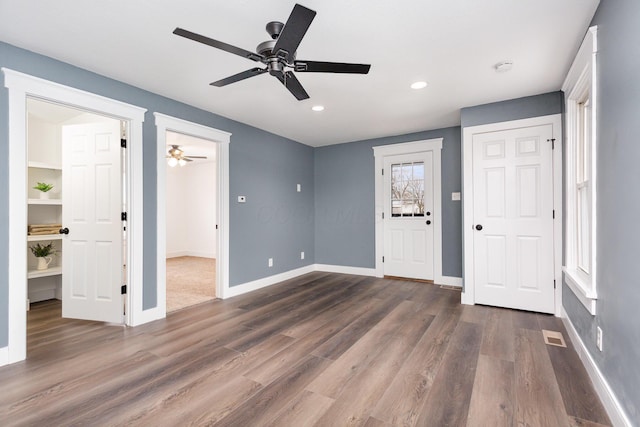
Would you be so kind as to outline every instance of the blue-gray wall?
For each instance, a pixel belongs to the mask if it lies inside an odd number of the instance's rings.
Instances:
[[[476,106],[463,108],[461,111],[461,128],[485,124],[529,118],[555,114],[559,114],[563,112],[563,93],[559,91],[548,93]]]
[[[460,150],[460,126],[391,137],[381,138],[316,148],[314,155],[315,171],[315,254],[317,263],[369,268],[375,268],[375,188],[374,153],[372,147],[376,146],[435,138],[443,138],[442,161],[442,186],[443,256],[442,275],[447,276],[462,277],[461,207],[459,201],[451,201],[451,193],[461,191]]]
[[[640,49],[640,2],[636,0],[602,0],[591,24],[598,26],[597,88],[598,92],[597,109],[597,235],[597,316],[591,316],[567,287],[563,288],[563,305],[585,344],[634,424],[640,425],[640,263],[638,259],[640,252],[640,166]],[[595,326],[600,326],[603,331],[603,352],[598,351],[595,345]]]
[[[145,308],[156,307],[156,277],[155,250],[156,173],[155,156],[156,134],[153,112],[159,112],[233,133],[230,148],[230,284],[235,285],[290,270],[313,263],[313,149],[307,146],[99,75],[4,43],[0,43],[0,66],[139,106],[147,109],[143,130],[144,228],[143,303]],[[6,346],[8,341],[8,245],[8,158],[0,156],[0,347]],[[0,90],[0,152],[6,152],[8,145],[8,104],[7,91],[3,86]],[[247,195],[247,203],[242,205],[235,202],[238,195]],[[219,96],[217,92],[205,85],[202,90],[211,90],[211,96]],[[274,267],[267,268],[268,257],[274,258]],[[297,194],[295,186],[302,183],[303,192]],[[300,251],[305,251],[306,260],[300,260]],[[283,102],[296,102],[287,98]]]

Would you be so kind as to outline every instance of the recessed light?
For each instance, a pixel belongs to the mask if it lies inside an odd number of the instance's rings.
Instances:
[[[326,108],[324,106],[320,105],[316,105],[312,107],[312,110],[318,112],[322,111]]]
[[[411,84],[411,88],[414,89],[422,89],[428,86],[427,82],[423,81],[418,81]]]
[[[494,68],[496,72],[501,73],[509,71],[513,68],[513,62],[511,61],[503,61],[494,65]]]

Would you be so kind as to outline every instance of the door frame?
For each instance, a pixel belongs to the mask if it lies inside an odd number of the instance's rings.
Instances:
[[[0,360],[0,364],[17,362],[26,359],[26,338],[27,260],[26,256],[27,242],[25,231],[27,227],[27,136],[26,129],[27,111],[26,104],[27,98],[34,98],[110,117],[127,122],[129,143],[125,167],[127,186],[128,225],[127,244],[127,281],[129,290],[125,299],[126,309],[125,324],[132,325],[143,323],[143,292],[142,269],[143,226],[142,181],[142,126],[146,109],[5,68],[0,68],[4,74],[4,85],[8,90],[8,103],[9,169],[9,258],[8,279],[9,287],[8,310],[8,348],[6,360]]]
[[[448,279],[442,276],[442,222],[441,207],[442,203],[441,194],[441,154],[443,138],[433,138],[435,139],[424,140],[373,147],[375,162],[375,277],[384,277],[383,257],[384,253],[384,230],[383,215],[385,202],[384,197],[384,181],[383,170],[385,157],[407,154],[412,154],[430,151],[433,153],[433,208],[434,216],[433,223],[434,227],[433,246],[434,283],[441,284],[450,284]]]
[[[156,157],[157,169],[157,245],[156,259],[157,267],[158,304],[157,308],[164,318],[166,314],[166,170],[167,166],[166,157],[166,132],[170,131],[191,136],[210,141],[217,145],[217,216],[218,226],[216,276],[216,297],[223,299],[229,296],[229,205],[228,201],[229,189],[229,146],[231,133],[156,112],[154,112],[157,135]]]
[[[551,125],[555,147],[552,151],[553,189],[553,203],[555,214],[553,222],[553,232],[554,264],[553,268],[555,285],[555,315],[560,317],[562,308],[562,220],[563,216],[562,197],[562,155],[563,147],[562,114],[554,114],[545,116],[509,121],[467,127],[463,128],[463,187],[462,191],[463,213],[463,289],[461,297],[462,304],[475,305],[474,247],[474,232],[465,232],[473,229],[474,208],[473,155],[473,136],[478,134],[509,130],[520,128],[547,125]]]

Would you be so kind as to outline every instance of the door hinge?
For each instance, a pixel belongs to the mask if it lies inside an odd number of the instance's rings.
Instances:
[[[121,141],[121,146],[122,148],[126,148],[127,146],[127,140],[124,138],[122,138]]]
[[[215,229],[218,230],[218,224],[216,224]]]
[[[383,264],[385,262],[385,258],[383,255],[382,260]]]
[[[554,138],[550,138],[552,139],[548,139],[547,141],[552,143],[552,150],[554,150],[555,146],[555,141],[556,139]]]
[[[555,210],[551,211],[553,212],[552,217],[554,220],[555,218]]]
[[[126,284],[121,286],[121,293],[122,295],[127,294],[127,286]]]
[[[556,289],[556,280],[554,280],[554,289]]]
[[[384,175],[384,169],[382,169],[382,175]]]
[[[122,212],[121,215],[121,220],[123,221],[127,221],[127,212]]]
[[[384,219],[384,211],[382,214],[382,219]]]

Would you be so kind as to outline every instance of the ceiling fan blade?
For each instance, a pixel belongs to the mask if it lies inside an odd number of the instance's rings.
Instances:
[[[369,72],[371,65],[369,64],[360,64],[348,63],[328,62],[310,61],[302,60],[296,60],[294,63],[294,68],[296,72],[313,72],[336,73],[342,73],[365,74]]]
[[[277,56],[283,58],[288,62],[292,60],[294,54],[307,31],[316,14],[316,12],[303,6],[296,4],[293,9],[272,50]]]
[[[298,100],[302,100],[310,98],[309,96],[298,80],[295,76],[290,70],[285,73],[272,73]]]
[[[207,159],[207,157],[205,156],[193,156],[189,155],[191,156],[185,156],[182,158],[189,159]]]
[[[218,87],[222,87],[227,85],[233,83],[252,77],[265,73],[268,70],[256,67],[228,77],[209,84]]]
[[[173,32],[173,34],[198,42],[220,49],[233,54],[238,55],[257,62],[263,62],[267,59],[263,56],[237,47],[193,32],[177,27]]]

